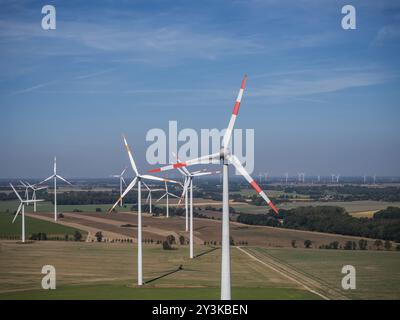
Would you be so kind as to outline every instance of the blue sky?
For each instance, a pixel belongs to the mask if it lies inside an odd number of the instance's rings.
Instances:
[[[60,171],[65,177],[102,177],[117,172],[127,164],[127,157],[122,145],[121,133],[125,133],[134,151],[136,160],[143,171],[149,168],[144,155],[150,143],[145,141],[146,132],[152,128],[168,129],[168,120],[177,120],[179,129],[223,128],[227,125],[242,77],[246,72],[249,77],[236,128],[255,129],[255,173],[266,171],[273,175],[302,172],[311,175],[338,173],[342,175],[400,175],[400,125],[399,90],[400,4],[393,1],[255,1],[65,1],[0,1],[0,97],[1,127],[0,177],[42,177],[50,174],[53,156],[57,154]],[[46,4],[55,5],[57,12],[57,30],[41,30],[41,7]],[[357,30],[341,29],[341,7],[346,4],[353,4],[357,11]]]

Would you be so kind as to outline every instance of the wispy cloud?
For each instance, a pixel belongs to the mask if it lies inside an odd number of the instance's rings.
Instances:
[[[373,47],[374,46],[381,46],[385,44],[398,44],[400,39],[400,23],[398,24],[394,24],[386,25],[380,28],[372,42]]]
[[[54,84],[58,82],[59,81],[47,81],[49,82],[45,82],[31,86],[27,88],[22,89],[11,92],[9,95],[12,96],[18,95],[35,91],[39,89],[47,87]]]
[[[273,80],[269,79],[267,85],[256,88],[248,95],[255,98],[270,97],[301,97],[319,94],[335,92],[358,87],[372,86],[384,83],[396,79],[399,75],[381,70],[366,67],[358,69],[354,68],[337,68],[322,70],[319,69],[315,70],[310,69],[306,70],[292,71],[285,73],[274,75]]]
[[[111,68],[109,69],[104,70],[97,72],[91,73],[83,75],[76,76],[75,79],[78,80],[84,79],[91,78],[108,73],[116,69],[112,68]]]

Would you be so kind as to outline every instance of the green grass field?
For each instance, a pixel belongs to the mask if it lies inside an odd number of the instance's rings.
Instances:
[[[54,223],[32,218],[25,215],[25,225],[26,235],[28,239],[31,234],[40,232],[48,234],[46,236],[63,236],[67,234],[72,236],[77,230],[81,232],[84,237],[86,236],[86,232],[77,229],[69,227]],[[14,223],[12,222],[14,215],[12,214],[0,213],[0,237],[16,236],[20,237],[21,233],[21,215],[18,216]]]
[[[124,300],[218,300],[220,297],[220,288],[148,288],[150,287],[138,288],[123,284],[115,285],[91,285],[81,286],[77,285],[63,286],[54,290],[37,290],[0,295],[0,299],[9,300],[30,300],[34,299],[43,300],[49,300],[53,299],[62,300],[73,299]],[[315,299],[315,296],[302,290],[291,289],[291,290],[276,288],[232,288],[232,295],[236,300],[296,300]]]
[[[112,206],[112,204],[95,204],[91,205],[58,205],[56,210],[60,213],[65,212],[71,212],[75,209],[81,210],[83,212],[95,212],[96,208],[100,208],[103,212],[107,212]],[[18,209],[19,202],[15,201],[0,201],[0,213],[10,212],[14,212]],[[37,205],[37,212],[54,212],[54,205],[50,202],[42,202]],[[123,204],[127,206],[122,208],[116,207],[116,211],[129,211],[133,204]],[[33,213],[33,206],[29,206],[25,208],[26,212]]]
[[[308,276],[316,279],[327,287],[340,291],[352,299],[400,299],[400,252],[390,251],[357,251],[335,250],[279,249],[254,248],[250,251],[255,251],[262,255],[270,256],[276,259],[281,263],[286,264]],[[356,290],[351,290],[343,291],[341,287],[341,279],[345,275],[341,274],[341,270],[344,265],[351,265],[355,267],[356,271]]]
[[[24,245],[2,240],[0,254],[0,299],[159,299],[219,299],[220,271],[220,249],[209,252],[210,248],[203,246],[195,246],[196,254],[207,252],[193,260],[188,258],[188,246],[183,246],[171,251],[162,250],[161,246],[145,245],[143,254],[144,280],[148,283],[141,288],[136,288],[136,246],[127,244],[83,243],[42,241]],[[296,284],[250,260],[236,249],[232,249],[232,295],[234,299],[319,299],[313,294],[304,290]],[[41,290],[41,267],[47,264],[53,265],[56,269],[57,277],[57,289],[53,291]],[[155,279],[177,269],[181,264],[182,270],[156,280]]]
[[[0,299],[219,299],[220,271],[220,249],[212,250],[204,246],[195,246],[195,254],[206,253],[192,260],[188,259],[188,246],[178,246],[176,250],[167,251],[156,245],[145,245],[143,255],[145,285],[140,288],[136,286],[136,246],[131,244],[85,243],[42,241],[23,245],[10,241],[0,241]],[[400,256],[399,252],[287,249],[269,249],[257,247],[247,247],[247,251],[258,255],[271,257],[283,265],[288,265],[327,287],[332,288],[353,299],[400,299]],[[232,268],[232,299],[318,299],[321,298],[281,274],[248,257],[244,252],[231,248]],[[351,292],[342,290],[340,286],[342,265],[352,264],[357,269],[357,290]],[[49,291],[41,289],[41,267],[47,264],[53,265],[56,269],[57,277],[57,289]],[[179,266],[183,266],[181,270],[173,273]]]

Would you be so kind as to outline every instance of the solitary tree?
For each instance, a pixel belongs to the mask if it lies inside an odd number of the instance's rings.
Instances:
[[[81,241],[82,237],[82,235],[77,229],[74,234],[74,240],[77,241]]]
[[[172,235],[168,235],[166,239],[167,242],[171,245],[171,244],[175,244],[175,237]]]
[[[167,241],[163,241],[162,246],[164,250],[171,250],[172,248],[169,242]]]
[[[304,241],[304,244],[305,248],[310,248],[312,244],[311,240],[308,240],[308,239]]]
[[[96,238],[98,242],[101,242],[103,238],[102,232],[100,231],[98,231],[95,235]]]
[[[380,249],[383,244],[381,240],[376,240],[374,243],[374,244],[377,249],[377,250],[381,250]]]
[[[386,240],[384,244],[385,249],[387,250],[391,250],[392,244],[389,240]]]
[[[294,248],[298,247],[296,245],[296,240],[292,240],[291,243],[292,247]]]
[[[359,249],[362,250],[366,250],[368,245],[368,241],[364,239],[360,239],[358,243],[359,243]]]

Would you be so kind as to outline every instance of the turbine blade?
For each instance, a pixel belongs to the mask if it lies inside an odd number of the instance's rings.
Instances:
[[[124,135],[123,138],[125,146],[126,149],[129,157],[132,168],[138,177],[139,174],[134,160],[132,154],[131,150],[129,146],[125,137]]]
[[[148,203],[150,198],[151,192],[149,192],[147,198],[146,199],[146,203],[145,201],[146,205]]]
[[[213,174],[213,172],[200,172],[196,174],[194,174],[192,175],[197,177],[200,176],[209,175]]]
[[[222,143],[222,147],[223,147],[225,151],[228,146],[231,139],[232,133],[234,126],[236,118],[238,114],[243,94],[244,91],[247,78],[247,75],[245,75],[242,81],[241,87],[238,94],[234,107],[230,121],[224,135]]]
[[[180,171],[182,174],[186,175],[190,175],[190,174],[189,170],[185,167],[182,167],[182,170],[181,168],[177,168],[179,172]],[[175,153],[176,152],[172,152],[172,153],[176,160],[176,162],[180,162],[179,158],[178,157]]]
[[[163,194],[158,200],[155,201],[158,202],[168,194],[167,193]]]
[[[207,163],[211,163],[212,161],[220,158],[220,152],[204,156],[197,158],[192,159],[184,162],[180,162],[162,167],[150,170],[147,171],[149,172],[158,172],[181,168],[193,165],[202,163],[203,164]]]
[[[161,178],[156,176],[148,175],[141,175],[140,177],[144,179],[150,180],[154,180],[159,181],[175,183],[180,183],[177,181],[165,178]]]
[[[62,177],[58,175],[56,175],[56,177],[65,182],[69,184],[69,185],[73,185],[71,183]]]
[[[14,192],[17,196],[20,201],[22,202],[23,201],[19,194],[18,193],[15,189],[13,185],[10,183],[10,185],[12,188]]]
[[[151,192],[151,190],[148,186],[144,181],[142,181],[144,185],[149,192]]]
[[[21,180],[18,181],[20,182],[22,186],[27,187],[27,185]]]
[[[15,215],[13,220],[12,223],[14,223],[21,209],[23,204],[21,202],[20,204]]]
[[[180,198],[180,197],[174,194],[168,192],[169,195],[176,198]]]
[[[178,204],[180,204],[185,195],[185,193],[190,184],[190,178],[186,178],[184,183],[182,192],[179,202],[178,200]]]
[[[239,172],[249,183],[256,191],[267,203],[273,210],[274,212],[278,214],[278,210],[277,208],[268,197],[262,190],[256,182],[248,173],[237,158],[236,156],[232,155],[227,155],[228,159],[235,167]]]
[[[121,176],[121,178],[125,186],[127,187],[127,185],[124,178]]]
[[[108,212],[109,214],[118,204],[135,185],[137,181],[137,177],[135,177],[123,193]]]
[[[30,200],[25,200],[22,202],[26,203],[29,203],[40,202],[44,201],[44,199],[34,199]]]
[[[55,177],[55,175],[52,175],[50,176],[44,180],[37,184],[39,184],[39,185]]]

